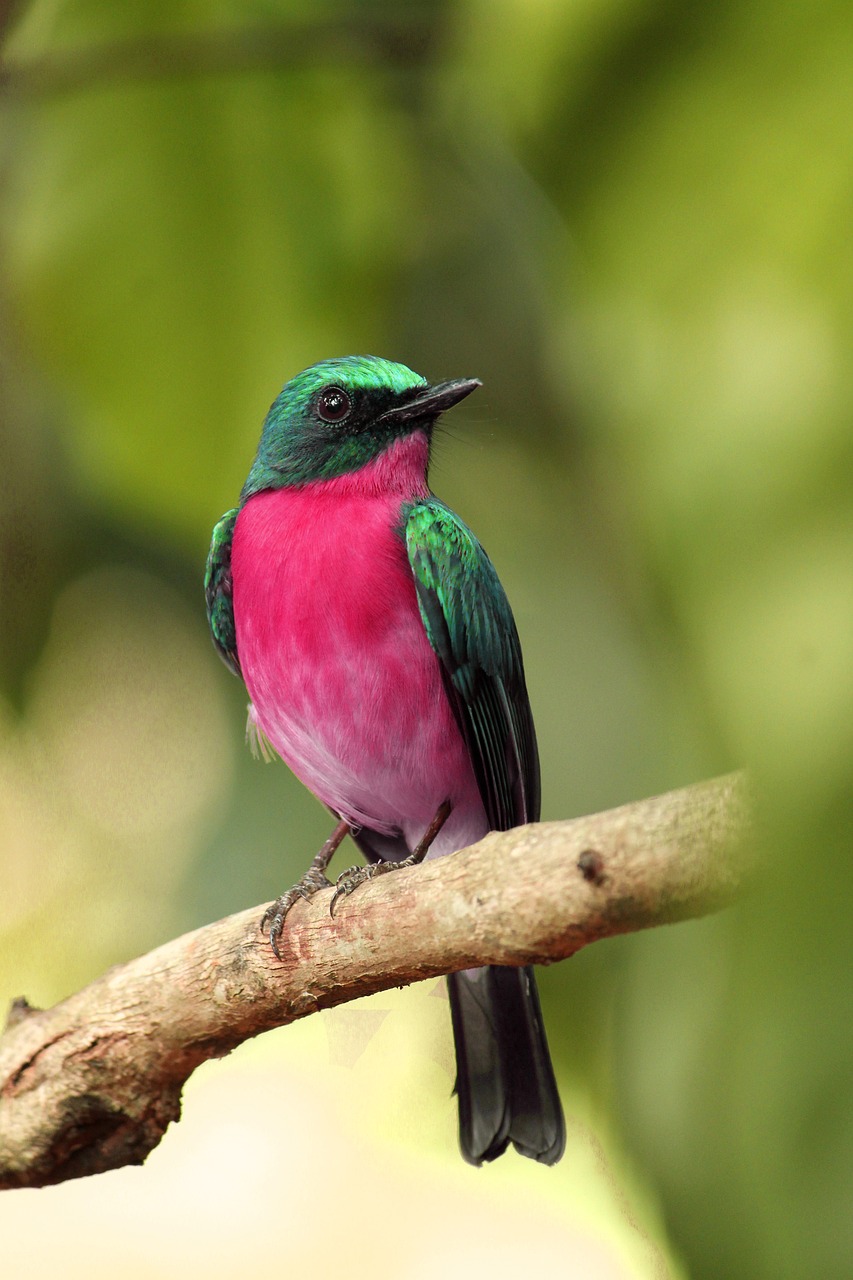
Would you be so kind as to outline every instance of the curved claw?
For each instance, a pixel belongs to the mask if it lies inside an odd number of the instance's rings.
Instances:
[[[337,903],[341,897],[350,894],[365,877],[365,867],[353,866],[344,871],[338,876],[334,893],[330,903],[330,915],[334,917]]]
[[[357,866],[352,867],[341,873],[336,882],[336,887],[330,905],[330,915],[334,917],[337,903],[341,897],[350,895],[360,885],[372,879],[377,870],[376,864],[372,864],[365,867]]]
[[[282,959],[278,944],[283,929],[284,915],[280,910],[278,902],[269,907],[265,912],[259,924],[260,932],[266,932],[269,925],[268,938],[272,949],[278,960]]]
[[[344,896],[350,891],[343,885],[338,885],[336,888],[330,903],[330,916],[335,917],[335,908],[340,897]]]
[[[278,942],[281,935],[283,925],[283,921],[278,924],[274,921],[269,933],[269,939],[270,945],[277,959],[281,961],[283,958],[279,949]]]
[[[260,931],[267,934],[270,945],[275,955],[279,960],[283,959],[279,946],[287,914],[299,896],[307,899],[312,896],[312,890],[305,888],[302,884],[298,884],[268,907],[259,924]]]

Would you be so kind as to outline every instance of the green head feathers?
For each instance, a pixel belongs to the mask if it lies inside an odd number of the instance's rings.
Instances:
[[[429,431],[440,413],[481,384],[476,380],[460,380],[430,386],[424,378],[403,365],[370,355],[328,359],[305,370],[289,381],[271,406],[264,423],[258,451],[241,496],[241,501],[262,490],[302,484],[313,480],[328,479],[357,470],[374,459],[395,440],[420,429]]]

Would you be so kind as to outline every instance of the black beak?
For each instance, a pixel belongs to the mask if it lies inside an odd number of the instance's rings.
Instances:
[[[460,401],[482,384],[479,379],[459,379],[427,387],[414,398],[385,412],[377,421],[385,423],[401,423],[421,419],[434,418]]]

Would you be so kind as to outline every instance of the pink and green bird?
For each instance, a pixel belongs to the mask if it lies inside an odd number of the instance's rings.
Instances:
[[[349,832],[368,862],[339,876],[332,904],[377,874],[465,848],[488,833],[539,819],[540,796],[538,753],[518,636],[511,609],[491,561],[469,528],[428,489],[428,470],[433,429],[439,416],[481,384],[474,378],[431,384],[401,363],[365,356],[326,360],[289,380],[272,405],[238,506],[223,515],[213,533],[204,582],[213,641],[227,665],[243,679],[250,696],[250,722],[337,820],[335,830],[298,884],[273,903],[261,922],[277,955],[289,907],[331,884],[324,874],[336,847]],[[494,966],[450,975],[448,981],[457,1066],[460,1143],[464,1157],[475,1165],[501,1155],[510,1143],[522,1154],[551,1165],[564,1153],[565,1129],[532,969]]]

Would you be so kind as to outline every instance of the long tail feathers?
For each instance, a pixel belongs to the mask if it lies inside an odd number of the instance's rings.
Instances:
[[[519,1153],[549,1165],[558,1162],[565,1147],[565,1124],[547,1044],[533,969],[493,967],[449,975],[448,982],[457,1061],[456,1090],[459,1104],[460,1144],[465,1159],[476,1166],[501,1155],[511,1141]]]

